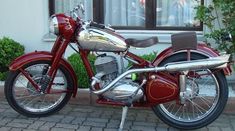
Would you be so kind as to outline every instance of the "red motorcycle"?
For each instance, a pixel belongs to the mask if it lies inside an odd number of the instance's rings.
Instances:
[[[14,110],[23,115],[30,117],[41,117],[50,115],[58,111],[63,108],[72,96],[76,96],[78,87],[77,78],[73,69],[67,61],[63,57],[64,52],[70,43],[76,43],[78,48],[77,51],[81,57],[91,82],[90,91],[98,96],[97,103],[101,104],[123,106],[122,118],[120,125],[120,130],[122,130],[128,109],[128,107],[151,107],[157,116],[167,124],[173,127],[181,129],[196,129],[207,125],[214,121],[222,112],[226,104],[228,96],[228,88],[225,76],[231,74],[231,70],[229,66],[229,61],[230,55],[224,55],[220,56],[218,52],[204,44],[197,44],[196,33],[192,32],[181,33],[172,35],[172,46],[160,53],[153,62],[145,60],[134,54],[128,51],[130,46],[134,47],[143,48],[152,46],[158,43],[158,37],[153,37],[144,40],[126,39],[118,34],[110,27],[90,21],[84,21],[78,16],[78,12],[84,12],[83,6],[79,5],[72,11],[70,16],[63,14],[56,14],[51,17],[50,22],[50,32],[58,35],[51,52],[37,51],[24,55],[14,60],[9,67],[10,71],[9,75],[5,83],[5,93],[7,101]],[[94,72],[88,60],[88,55],[92,52],[98,53],[95,62],[96,73]],[[127,69],[124,68],[123,63],[124,58],[134,65]],[[120,56],[120,63],[115,56],[108,55],[112,53]]]

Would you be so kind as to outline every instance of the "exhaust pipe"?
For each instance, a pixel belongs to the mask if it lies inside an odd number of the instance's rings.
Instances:
[[[230,58],[230,55],[225,55],[223,56],[213,57],[211,58],[198,60],[186,61],[179,62],[169,63],[164,66],[166,70],[167,71],[171,72],[178,71],[197,70],[195,69],[211,69],[215,68],[217,69],[222,68],[226,68]]]
[[[110,89],[120,80],[126,76],[132,73],[152,72],[155,71],[155,72],[164,71],[172,72],[177,71],[184,71],[202,69],[219,69],[227,67],[227,63],[229,62],[230,56],[231,55],[225,55],[221,56],[205,59],[196,60],[188,61],[177,62],[169,63],[161,67],[144,68],[138,69],[132,69],[125,72],[112,81],[110,84],[103,88],[102,89],[93,91],[93,93],[99,95],[104,93]],[[96,83],[98,83],[97,81],[93,81],[91,86],[93,87]]]

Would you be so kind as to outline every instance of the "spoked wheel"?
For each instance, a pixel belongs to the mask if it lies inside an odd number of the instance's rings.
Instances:
[[[222,112],[226,104],[228,96],[228,92],[226,79],[224,75],[221,71],[210,70],[209,68],[204,70],[190,71],[187,76],[186,85],[186,91],[184,96],[185,100],[185,103],[180,103],[180,101],[173,101],[155,106],[154,105],[153,110],[158,117],[163,121],[173,127],[181,129],[195,129],[200,128],[209,124],[215,120]],[[194,59],[198,59],[198,56],[194,56]]]
[[[50,94],[44,93],[42,91],[38,91],[20,71],[10,72],[10,73],[6,81],[5,88],[5,92],[6,98],[11,107],[18,112],[23,115],[31,117],[40,117],[49,115],[58,111],[64,107],[65,105],[69,100],[71,96],[71,92],[68,92],[69,88],[71,89],[73,86],[73,82],[69,78],[69,74],[67,70],[62,66],[60,66],[57,72],[51,88]],[[47,61],[36,61],[24,66],[24,71],[28,73],[31,77],[39,86],[41,89],[43,82],[44,84],[43,80],[47,71],[50,67],[49,62]]]

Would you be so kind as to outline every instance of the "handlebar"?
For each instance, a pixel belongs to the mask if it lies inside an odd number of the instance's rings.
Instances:
[[[106,29],[110,31],[115,32],[115,29],[111,28],[109,25],[107,26],[103,24],[101,24],[91,21],[90,24],[91,27],[95,27],[101,29]]]
[[[79,20],[83,23],[84,26],[85,24],[85,28],[88,24],[88,26],[95,27],[101,29],[107,29],[111,31],[115,32],[115,30],[109,26],[103,25],[105,24],[101,24],[91,21],[87,22],[82,19],[78,17],[80,16],[78,14],[79,11],[81,11],[83,15],[85,14],[85,10],[83,5],[81,4],[79,5],[77,5],[74,9],[70,11],[71,16],[76,18],[77,19],[79,18]]]
[[[105,25],[94,22],[92,22],[91,21],[90,26],[96,27],[101,29],[105,29],[107,27]]]
[[[83,4],[79,4],[81,5],[77,5],[74,9],[73,7],[73,10],[70,11],[70,15],[73,17],[78,18],[79,17],[78,14],[79,9],[81,11],[83,15],[85,14],[85,10]]]

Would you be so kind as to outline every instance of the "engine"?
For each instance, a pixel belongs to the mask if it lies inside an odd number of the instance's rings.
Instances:
[[[97,74],[96,77],[101,80],[100,85],[100,87],[103,87],[109,83],[117,77],[118,73],[118,64],[116,58],[114,56],[110,56],[102,55],[98,57],[95,62],[95,66]]]
[[[138,83],[134,82],[129,78],[125,77],[127,78],[118,81],[111,89],[106,92],[102,94],[104,98],[114,101],[129,102],[131,101],[132,102],[137,100],[143,97],[143,92],[140,85]],[[117,78],[119,73],[118,72],[119,68],[118,67],[118,63],[115,57],[113,56],[102,55],[98,57],[95,62],[95,66],[97,74],[93,77],[92,86],[93,86],[98,83],[101,88],[103,88],[113,81],[113,80]]]

